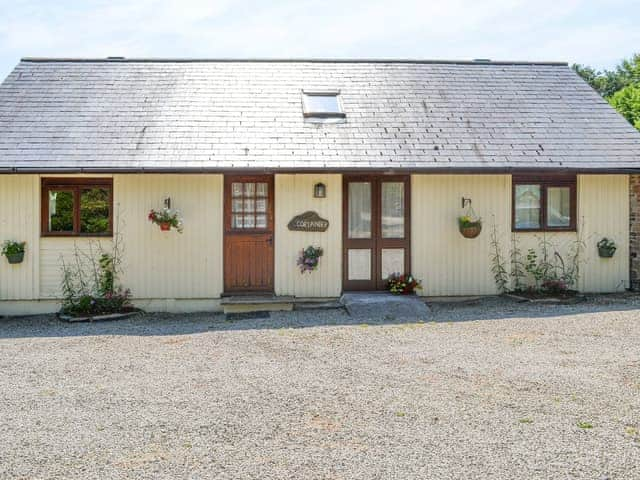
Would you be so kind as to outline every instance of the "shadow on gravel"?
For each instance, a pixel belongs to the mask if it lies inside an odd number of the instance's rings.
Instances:
[[[416,323],[416,319],[388,317],[384,319],[364,322],[360,319],[352,318],[342,309],[327,310],[304,310],[289,312],[273,312],[267,318],[230,320],[221,313],[168,314],[162,313],[145,314],[125,320],[78,323],[68,323],[60,321],[53,315],[43,315],[27,317],[0,318],[0,339],[56,337],[107,336],[166,336],[189,335],[215,331],[227,331],[361,325],[365,323],[371,326]],[[640,321],[640,297],[636,295],[599,295],[587,298],[585,302],[569,305],[559,305],[519,303],[511,299],[500,297],[483,298],[475,301],[460,303],[431,303],[431,319],[427,322],[466,322],[523,318],[533,319],[569,315],[638,310],[638,317]]]

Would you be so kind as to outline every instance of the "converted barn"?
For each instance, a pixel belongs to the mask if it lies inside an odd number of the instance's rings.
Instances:
[[[564,63],[464,61],[108,59],[23,59],[0,87],[0,241],[27,242],[21,263],[0,262],[0,313],[16,314],[57,311],[63,294],[61,265],[78,253],[112,249],[117,241],[121,257],[119,281],[131,290],[135,304],[150,311],[218,310],[224,297],[248,294],[303,299],[334,298],[349,290],[384,290],[389,274],[410,272],[424,284],[420,296],[486,295],[539,282],[527,254],[548,258],[557,276],[584,292],[615,292],[631,287],[630,213],[634,208],[636,173],[640,171],[640,135]],[[603,238],[615,245],[613,256],[602,255]],[[316,263],[300,253],[309,247],[320,256]],[[504,267],[503,286],[496,276],[496,265]]]

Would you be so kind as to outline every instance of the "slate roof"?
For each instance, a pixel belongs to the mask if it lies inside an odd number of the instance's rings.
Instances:
[[[444,171],[460,169],[470,171],[532,169],[615,170],[640,169],[640,135],[565,64],[558,63],[359,60],[355,61],[313,60],[23,59],[0,87],[0,171],[108,171],[112,170],[143,171],[255,169],[264,170],[347,170],[366,169]],[[339,89],[347,118],[344,124],[317,125],[303,121],[301,95],[302,89]]]

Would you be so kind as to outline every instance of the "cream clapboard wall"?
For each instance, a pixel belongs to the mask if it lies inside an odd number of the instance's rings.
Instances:
[[[338,174],[316,175],[312,174],[282,175],[277,174],[275,178],[275,231],[274,235],[275,255],[275,291],[277,295],[290,295],[298,297],[335,297],[340,295],[342,284],[342,176]],[[293,217],[308,210],[313,210],[331,223],[327,232],[295,232],[288,230],[287,225]],[[310,245],[323,247],[324,252],[318,271],[302,275],[296,263],[301,250]],[[323,199],[313,198],[313,186],[320,181],[327,186],[327,196]]]
[[[493,223],[497,228],[500,247],[508,269],[512,242],[515,237],[523,260],[529,248],[539,251],[539,243],[543,240],[550,243],[550,252],[557,251],[566,259],[579,238],[585,243],[581,256],[578,289],[585,292],[620,292],[629,286],[628,251],[629,245],[628,222],[629,214],[628,175],[578,175],[577,209],[579,233],[566,232],[544,233],[511,233],[511,177],[507,175],[413,175],[412,180],[412,266],[414,274],[424,282],[423,295],[480,295],[496,293],[495,282],[491,273],[491,251],[490,236]],[[461,205],[461,196],[472,198],[472,204],[476,212],[483,220],[483,232],[475,239],[464,239],[458,231],[456,220],[463,212]],[[613,259],[603,259],[598,256],[596,244],[603,236],[615,240],[619,247]]]
[[[0,300],[29,300],[39,298],[40,253],[39,242],[40,224],[39,179],[38,175],[0,175],[0,245],[6,240],[19,241],[26,241],[26,247],[24,263],[15,265],[9,265],[4,257],[0,258]]]
[[[510,219],[510,175],[413,175],[411,185],[412,247],[412,273],[423,282],[423,290],[419,293],[428,296],[482,295],[495,293],[496,289],[491,270],[489,237],[491,224],[495,223],[503,240],[509,239]],[[465,239],[458,231],[457,217],[463,214],[461,203],[462,197],[471,198],[473,210],[483,219],[483,231],[477,239]],[[506,244],[504,240],[502,244],[506,254]]]
[[[114,175],[115,205],[121,216],[125,253],[124,285],[131,288],[136,298],[202,299],[219,297],[223,283],[222,247],[223,237],[222,212],[223,176],[199,175]],[[489,233],[495,218],[504,254],[508,255],[510,244],[511,181],[509,175],[413,175],[412,183],[412,270],[425,284],[424,295],[462,295],[495,293],[495,287],[491,272]],[[342,188],[340,175],[276,175],[275,276],[276,294],[304,297],[335,297],[341,289]],[[0,175],[0,239],[26,240],[27,248],[24,264],[12,265],[0,260],[0,300],[25,300],[55,298],[60,294],[60,254],[69,255],[75,246],[85,250],[91,241],[86,239],[40,238],[40,175]],[[580,290],[596,292],[618,291],[628,286],[628,175],[581,175],[578,179],[578,220],[586,247],[581,272]],[[185,234],[163,233],[145,219],[150,208],[160,208],[166,195],[172,198],[173,206],[182,210],[185,222]],[[464,239],[457,230],[456,217],[461,214],[460,200],[462,196],[472,198],[474,209],[484,218],[484,231],[478,239]],[[286,226],[291,217],[311,208],[332,222],[329,231],[322,233],[290,232]],[[325,248],[320,270],[310,275],[301,275],[295,265],[299,250],[311,244]],[[613,259],[599,259],[595,243],[604,236],[614,239],[619,247]],[[577,237],[571,233],[560,233],[547,236],[564,254]],[[530,246],[537,246],[539,234],[516,234],[523,253]],[[322,180],[328,187],[327,199],[313,199],[312,186]]]
[[[119,218],[124,256],[122,283],[131,290],[134,297],[141,299],[194,299],[219,298],[223,288],[223,175],[196,174],[190,175],[145,174],[141,175],[115,175],[114,180],[114,207]],[[184,233],[180,234],[175,231],[163,232],[146,219],[151,208],[161,209],[165,197],[171,198],[171,207],[180,210],[184,221]]]

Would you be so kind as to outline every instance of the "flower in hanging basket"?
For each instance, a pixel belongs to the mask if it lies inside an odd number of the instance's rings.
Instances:
[[[7,240],[3,244],[1,254],[5,256],[10,264],[17,264],[22,262],[24,258],[25,248],[26,242],[20,242]]]
[[[179,211],[172,210],[164,207],[161,211],[151,210],[148,215],[148,220],[160,226],[161,231],[168,231],[172,228],[175,228],[179,233],[183,233],[183,223]]]
[[[598,242],[597,245],[599,256],[602,258],[611,258],[614,254],[617,249],[617,246],[614,241],[610,240],[605,237]]]
[[[320,257],[323,255],[323,250],[321,247],[317,247],[309,246],[301,251],[301,253],[297,261],[297,265],[299,266],[301,273],[309,272],[309,273],[317,269],[318,267]]]
[[[393,294],[404,295],[414,294],[416,290],[421,290],[422,288],[421,281],[412,276],[410,273],[405,274],[391,273],[387,279],[387,290]]]
[[[477,237],[480,233],[482,229],[482,224],[480,218],[475,218],[469,215],[465,215],[458,218],[458,222],[460,233],[466,238],[473,238]]]

